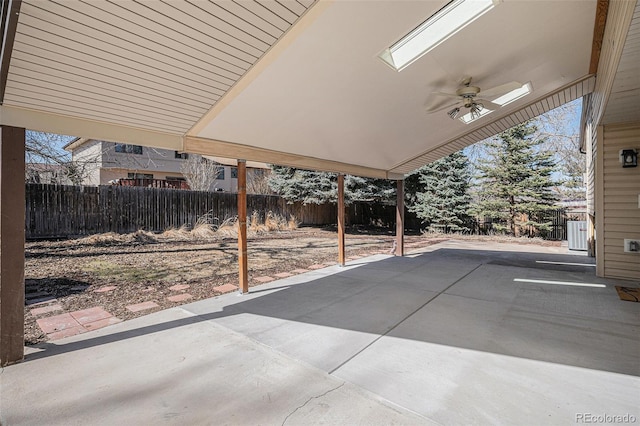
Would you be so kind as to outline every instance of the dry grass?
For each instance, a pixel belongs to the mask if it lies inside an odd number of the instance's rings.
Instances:
[[[106,246],[136,243],[141,244],[148,244],[168,242],[213,241],[222,238],[237,238],[238,232],[237,216],[226,219],[218,225],[219,219],[208,215],[200,217],[193,228],[185,226],[178,228],[170,228],[161,233],[157,234],[147,231],[141,230],[128,234],[107,233],[93,235],[77,240],[81,245],[98,246]],[[291,231],[299,228],[299,223],[293,215],[288,219],[279,215],[269,212],[265,215],[265,219],[261,222],[259,213],[254,211],[248,219],[247,229],[249,235],[265,234],[270,232]]]
[[[106,246],[122,244],[139,243],[145,244],[158,242],[158,236],[154,233],[142,230],[139,230],[129,234],[119,234],[111,232],[102,234],[98,234],[82,238],[76,241],[81,245],[102,246]]]

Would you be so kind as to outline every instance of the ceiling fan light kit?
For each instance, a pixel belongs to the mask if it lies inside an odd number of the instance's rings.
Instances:
[[[421,57],[490,10],[499,3],[499,0],[453,0],[394,44],[380,53],[379,57],[396,71],[402,70]]]
[[[485,90],[471,84],[473,78],[469,77],[462,81],[461,85],[454,93],[442,92],[437,92],[433,94],[437,96],[457,99],[453,103],[427,108],[427,112],[432,113],[455,105],[457,106],[446,113],[452,119],[458,118],[466,125],[531,93],[532,89],[531,81],[524,84],[515,81],[504,84]],[[459,114],[462,108],[466,108],[470,111],[460,117]],[[479,96],[487,97],[491,99],[480,98]]]

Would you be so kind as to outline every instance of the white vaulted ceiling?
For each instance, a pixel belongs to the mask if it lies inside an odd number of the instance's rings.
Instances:
[[[185,150],[210,155],[301,166],[380,177],[395,177],[592,91],[595,83],[590,68],[597,0],[569,1],[503,0],[497,6],[399,73],[379,59],[377,55],[446,4],[447,0],[396,1],[268,0],[166,0],[138,1],[22,0],[0,118],[4,124],[108,140],[124,140],[139,144]],[[470,124],[447,118],[446,111],[428,114],[424,106],[434,101],[432,91],[454,91],[463,76],[473,76],[473,84],[486,88],[512,81],[531,82],[533,93]]]

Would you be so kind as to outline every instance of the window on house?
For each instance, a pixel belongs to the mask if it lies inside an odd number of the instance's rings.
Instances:
[[[175,158],[178,159],[188,159],[188,153],[178,152],[180,151],[175,151]]]
[[[238,171],[237,167],[231,167],[231,178],[233,178],[237,179],[238,175]]]
[[[224,180],[225,178],[225,169],[222,167],[221,167],[218,169],[217,180]]]
[[[131,179],[154,179],[153,174],[137,173],[128,173],[128,178]]]
[[[187,180],[183,177],[180,177],[168,176],[166,178],[167,181],[184,181]]]
[[[140,155],[144,152],[142,146],[136,145],[124,144],[120,143],[116,143],[115,146],[115,152],[121,153],[136,154]]]

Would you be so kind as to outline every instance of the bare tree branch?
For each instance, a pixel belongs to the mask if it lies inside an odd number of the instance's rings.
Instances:
[[[192,154],[182,166],[182,172],[190,188],[197,191],[209,191],[216,188],[218,175],[224,170],[222,166],[214,161],[205,158],[200,155]]]

